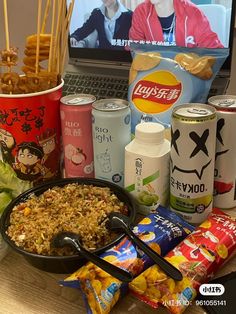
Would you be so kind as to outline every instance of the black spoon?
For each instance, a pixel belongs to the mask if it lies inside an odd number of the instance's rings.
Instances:
[[[81,256],[82,256],[89,261],[90,261],[111,275],[119,280],[124,282],[128,282],[132,281],[133,277],[130,273],[118,267],[117,267],[87,250],[81,245],[79,236],[76,234],[72,232],[60,232],[52,238],[51,243],[53,246],[58,248],[61,247],[68,245],[75,247]]]
[[[162,270],[172,278],[177,281],[181,281],[183,278],[182,273],[176,268],[161,256],[152,249],[145,243],[136,236],[130,227],[128,217],[120,213],[114,212],[112,212],[108,217],[109,219],[107,223],[107,227],[111,230],[122,230],[130,239],[133,243],[134,243],[145,253],[158,265],[159,265]]]

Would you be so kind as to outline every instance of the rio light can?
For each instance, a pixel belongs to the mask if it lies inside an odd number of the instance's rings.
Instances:
[[[216,135],[216,111],[212,106],[201,104],[194,103],[190,104],[185,104],[178,106],[173,110],[171,127],[170,178],[170,205],[171,209],[179,214],[185,219],[191,223],[198,224],[205,220],[212,210],[213,196],[214,167]]]
[[[125,147],[131,140],[131,114],[128,101],[118,99],[102,99],[93,103],[92,116],[93,147],[94,149],[94,158],[95,178],[102,179],[115,183],[123,188],[124,182],[124,157]]]
[[[235,139],[236,117],[236,96],[228,95],[221,95],[217,96],[209,97],[208,103],[216,108],[217,114],[217,124],[216,147],[215,163],[214,192],[214,206],[223,209],[227,209],[232,208],[236,206],[236,144]]]
[[[96,100],[95,96],[87,94],[76,94],[65,96],[61,98],[60,111],[62,135],[64,162],[64,175],[66,178],[73,177],[94,177],[93,149],[92,136],[92,103]]]

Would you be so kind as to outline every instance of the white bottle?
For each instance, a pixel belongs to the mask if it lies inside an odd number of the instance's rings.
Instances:
[[[169,173],[170,151],[170,142],[166,139],[164,137],[165,128],[161,124],[150,122],[136,124],[135,133],[135,137],[125,148],[125,173],[124,177],[125,187],[134,197],[137,203],[139,213],[146,214],[150,213],[153,210],[160,204],[163,206],[168,206],[169,198]]]

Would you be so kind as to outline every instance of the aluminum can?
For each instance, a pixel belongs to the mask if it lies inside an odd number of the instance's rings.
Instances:
[[[175,107],[172,114],[170,165],[170,205],[171,209],[179,214],[185,219],[191,223],[198,224],[205,220],[212,210],[213,196],[214,167],[216,135],[216,110],[211,106],[203,104],[191,103],[193,104],[185,104]]]
[[[93,103],[92,116],[93,147],[94,149],[94,158],[95,178],[103,179],[115,183],[123,188],[124,182],[124,157],[125,147],[131,140],[131,114],[128,101],[118,99],[103,99]]]
[[[235,140],[236,118],[236,96],[230,95],[221,95],[217,96],[209,97],[208,103],[216,108],[217,114],[217,124],[216,147],[215,162],[214,185],[214,206],[223,209],[227,209],[232,208],[236,206],[236,144]]]
[[[94,177],[93,147],[92,136],[92,117],[91,113],[92,109],[92,103],[96,100],[95,96],[87,94],[76,94],[70,95],[61,98],[60,111],[62,133],[62,137],[64,161],[64,177],[68,178],[71,177]]]

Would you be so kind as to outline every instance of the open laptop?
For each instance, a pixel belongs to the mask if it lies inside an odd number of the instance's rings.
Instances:
[[[98,48],[98,42],[96,31],[74,44],[72,44],[69,37],[68,43],[69,47],[69,59],[64,76],[65,84],[63,90],[63,95],[83,93],[96,95],[97,99],[106,98],[120,98],[127,99],[128,87],[128,81],[129,71],[132,60],[131,54],[121,44],[126,42],[121,37],[117,48],[117,43],[108,49],[104,49]],[[221,26],[221,32],[225,33],[224,43],[225,47],[230,48],[230,54],[213,82],[209,96],[225,93],[229,83],[230,77],[231,61],[233,41],[233,36],[235,17],[235,1],[229,0],[220,0],[204,1],[192,0],[195,4],[199,5],[212,24],[212,29],[216,32],[217,23]],[[74,33],[76,29],[80,28],[89,17],[94,9],[102,7],[103,1],[99,0],[75,0],[75,2],[69,31],[70,35]],[[220,5],[223,12],[227,12],[227,16],[224,24],[213,15],[212,19],[208,15],[216,5]],[[125,7],[133,11],[139,3],[144,2],[141,0],[119,0]],[[219,37],[224,35],[219,34]],[[209,3],[203,5],[202,3]]]

